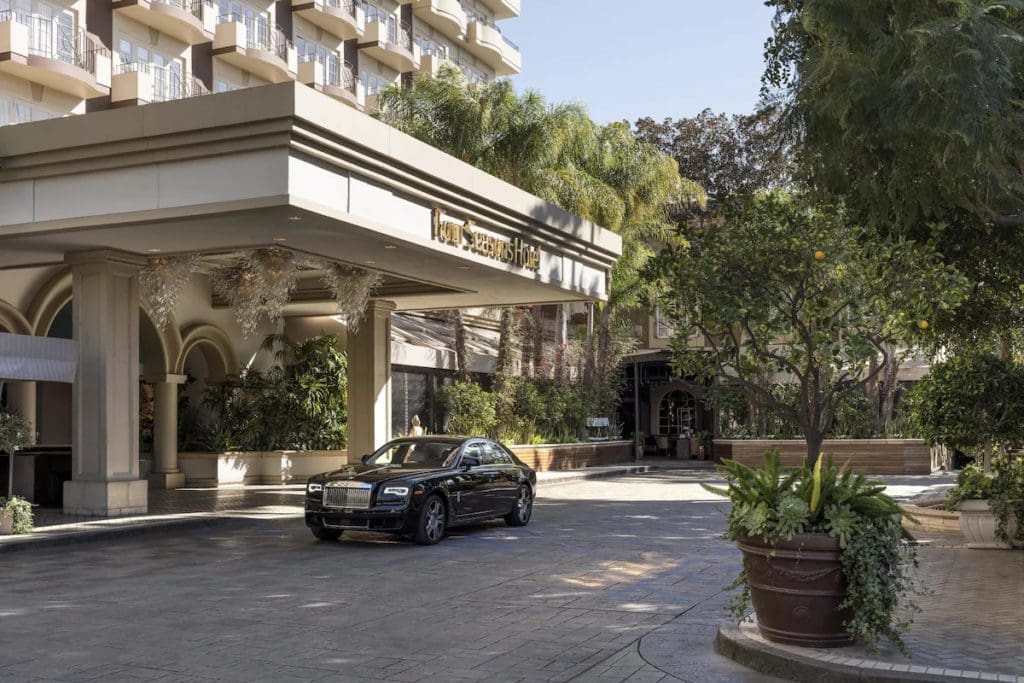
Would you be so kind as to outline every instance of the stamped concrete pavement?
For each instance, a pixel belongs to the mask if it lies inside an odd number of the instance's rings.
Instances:
[[[538,501],[533,523],[521,530],[498,523],[457,530],[441,545],[424,548],[385,536],[352,533],[337,543],[315,542],[299,519],[247,520],[63,547],[44,547],[0,556],[0,680],[200,681],[204,680],[473,681],[558,681],[767,680],[714,653],[710,647],[726,596],[721,592],[739,567],[736,550],[717,538],[725,523],[721,503],[698,487],[711,473],[674,471],[547,488]],[[676,647],[679,657],[690,651],[685,672],[674,677],[647,661],[645,648]],[[678,633],[640,647],[640,640],[663,626]]]

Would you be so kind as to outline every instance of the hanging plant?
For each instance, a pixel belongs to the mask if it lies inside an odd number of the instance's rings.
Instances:
[[[214,293],[228,302],[240,326],[244,336],[248,337],[257,330],[262,312],[262,299],[260,291],[259,277],[253,264],[247,256],[243,256],[229,264],[217,269],[212,275]]]
[[[335,264],[329,267],[323,278],[324,283],[331,293],[336,302],[339,312],[345,319],[350,332],[356,332],[365,314],[366,308],[372,294],[382,283],[383,279],[381,273],[339,264]]]
[[[147,259],[146,265],[140,272],[139,281],[141,294],[155,324],[161,329],[166,329],[172,320],[174,311],[189,279],[198,270],[200,263],[200,254],[192,254],[181,256],[154,256]]]
[[[283,317],[284,309],[289,302],[291,293],[296,288],[299,272],[299,265],[294,252],[276,248],[265,248],[253,252],[252,258],[261,283],[262,309],[270,321],[278,321]]]

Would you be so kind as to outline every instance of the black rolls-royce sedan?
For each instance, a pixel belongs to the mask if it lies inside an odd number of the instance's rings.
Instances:
[[[440,542],[448,528],[502,517],[509,526],[524,526],[530,521],[536,488],[536,473],[499,442],[482,438],[425,436],[395,439],[362,459],[362,463],[311,477],[306,486],[305,520],[315,537],[322,540],[337,540],[346,529],[411,535],[417,543],[428,545]]]

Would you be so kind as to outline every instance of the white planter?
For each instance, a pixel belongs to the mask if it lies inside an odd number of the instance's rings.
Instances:
[[[11,535],[13,532],[13,515],[7,511],[0,511],[0,535]]]
[[[960,513],[959,523],[960,529],[966,540],[968,548],[989,549],[1009,549],[1010,545],[996,540],[995,534],[997,526],[995,518],[989,507],[989,500],[964,500],[957,507]],[[1011,519],[1008,530],[1008,535],[1013,536],[1015,529],[1015,522]]]

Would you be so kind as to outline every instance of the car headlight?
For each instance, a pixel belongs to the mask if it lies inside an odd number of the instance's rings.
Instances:
[[[385,486],[380,493],[379,498],[384,499],[400,499],[405,500],[408,496],[411,489],[407,486]]]
[[[307,486],[307,494],[311,494],[320,493],[323,491],[323,484],[317,483],[308,483]]]

